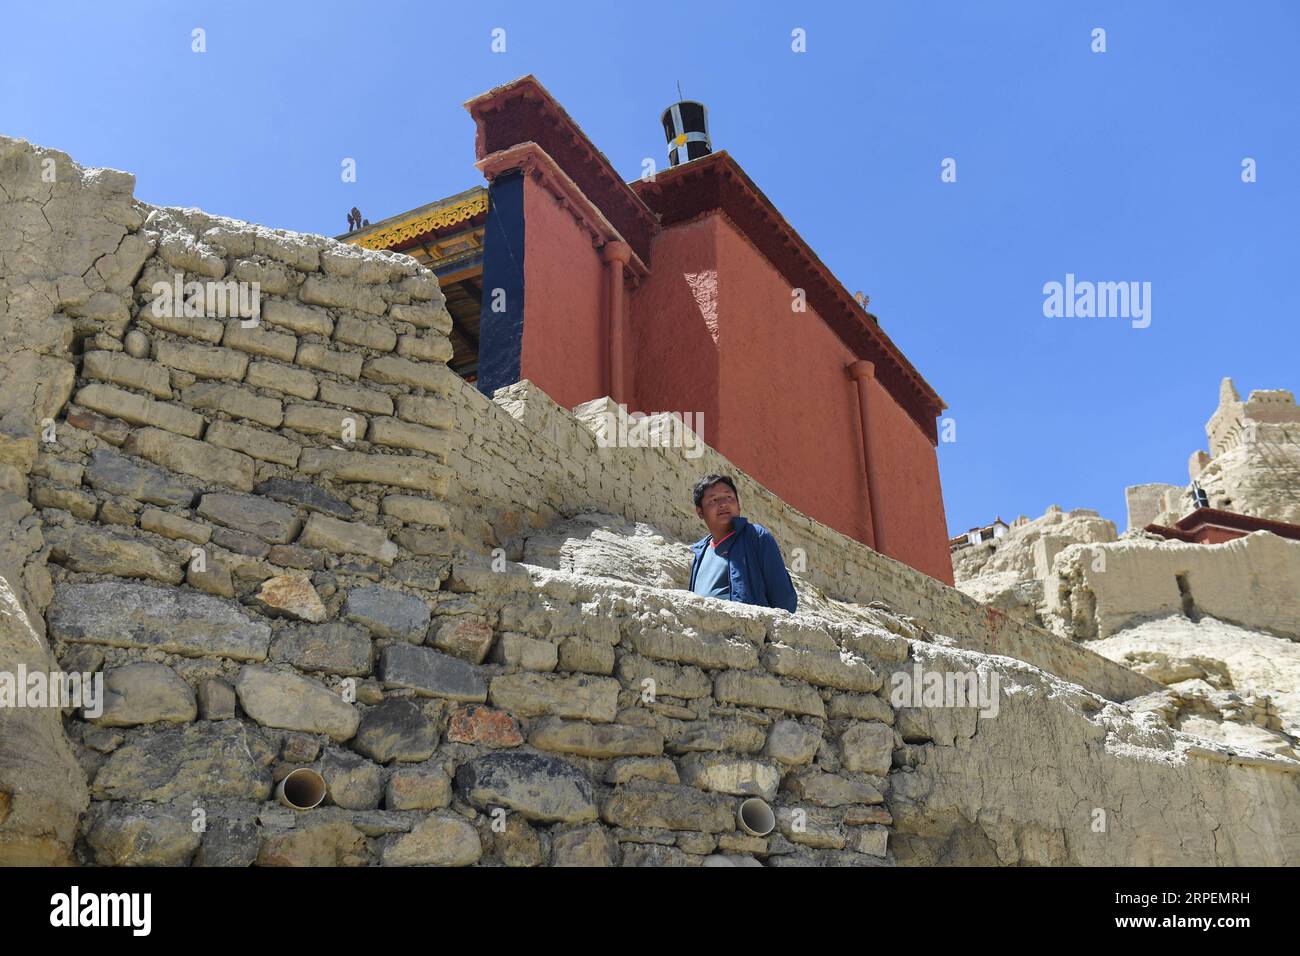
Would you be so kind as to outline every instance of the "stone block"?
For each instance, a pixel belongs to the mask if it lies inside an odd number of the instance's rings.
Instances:
[[[197,509],[198,514],[220,524],[258,537],[272,544],[286,544],[294,540],[301,529],[302,523],[291,509],[264,497],[218,493],[203,495]]]
[[[245,380],[248,385],[259,388],[271,389],[308,400],[314,399],[317,395],[318,385],[316,377],[309,371],[269,362],[252,362],[249,366]]]
[[[402,357],[429,362],[446,362],[452,358],[454,350],[447,336],[438,334],[424,335],[404,334],[397,340],[397,354]]]
[[[628,827],[656,827],[672,830],[684,830],[715,833],[727,832],[736,828],[732,798],[718,794],[705,793],[692,787],[636,782],[616,788],[601,804],[600,817],[606,824]]]
[[[478,704],[469,704],[455,709],[449,718],[447,737],[450,742],[478,745],[494,748],[514,747],[522,744],[524,739],[514,718],[506,712]]]
[[[882,723],[871,723],[855,722],[840,735],[839,742],[841,760],[844,769],[882,776],[888,773],[891,765],[895,739],[893,728]]]
[[[219,447],[242,453],[253,458],[293,467],[297,464],[302,447],[288,438],[250,426],[236,424],[224,421],[217,421],[210,424],[205,435],[206,441]]]
[[[320,772],[326,783],[326,800],[339,807],[350,810],[374,810],[378,808],[383,796],[384,782],[384,773],[381,767],[356,753],[328,748],[320,760]]]
[[[411,832],[394,838],[382,851],[383,866],[468,866],[478,861],[483,853],[478,831],[469,823],[459,817],[441,814],[431,814],[413,828]]]
[[[428,492],[438,497],[446,497],[450,486],[450,471],[446,466],[429,459],[410,456],[372,454],[321,448],[305,448],[299,462],[299,470],[308,475],[329,474],[337,481],[386,484],[392,486]]]
[[[428,648],[402,644],[394,644],[383,648],[380,666],[380,677],[386,687],[413,689],[420,696],[446,698],[459,701],[484,702],[488,697],[488,689],[483,677],[476,667],[463,661]]]
[[[824,701],[814,689],[805,685],[785,685],[774,677],[737,671],[723,671],[714,678],[714,696],[719,702],[779,710],[816,717],[826,717]]]
[[[787,766],[796,766],[810,763],[815,755],[822,739],[822,731],[817,727],[791,720],[776,721],[769,732],[763,752],[767,756]]]
[[[313,334],[328,337],[332,334],[333,324],[328,314],[322,310],[278,299],[265,299],[262,303],[262,320],[271,325],[287,328],[299,335]]]
[[[608,675],[612,674],[616,663],[616,655],[613,647],[603,642],[581,637],[567,637],[561,641],[558,647],[558,668],[563,671]]]
[[[326,610],[320,596],[306,576],[292,574],[285,574],[271,577],[263,581],[252,599],[252,604],[271,616],[288,618],[311,623],[320,623],[326,620]]]
[[[233,720],[220,722],[187,724],[134,738],[110,754],[93,779],[92,795],[101,800],[144,800],[165,803],[183,795],[200,798],[235,798],[260,801],[270,797],[272,789],[270,766],[275,757],[275,749],[261,730]]]
[[[169,400],[172,396],[169,372],[156,364],[119,353],[106,351],[86,351],[83,357],[82,376],[148,392],[158,398]]]
[[[223,346],[248,353],[278,360],[285,363],[294,361],[298,345],[298,338],[294,335],[276,332],[257,326],[246,326],[239,320],[227,322],[223,339]]]
[[[771,644],[763,649],[762,658],[764,666],[774,674],[840,690],[871,693],[878,689],[884,680],[865,660],[849,653],[831,652],[779,644]]]
[[[355,522],[342,521],[320,513],[310,514],[298,543],[305,547],[318,548],[338,554],[359,554],[388,565],[397,557],[397,548],[382,529]]]
[[[224,412],[232,418],[245,419],[277,429],[285,418],[285,407],[278,398],[267,398],[239,385],[227,385],[223,382],[198,382],[181,391],[181,401],[192,408]]]
[[[203,720],[214,721],[230,719],[235,716],[237,699],[233,686],[226,681],[218,678],[209,678],[201,681],[198,686],[197,699],[199,715]]]
[[[549,641],[535,639],[516,633],[504,633],[498,640],[493,650],[492,660],[510,667],[541,672],[554,671],[558,660],[557,646]]]
[[[383,384],[398,385],[422,389],[427,392],[439,395],[451,395],[460,383],[460,378],[443,363],[418,362],[391,355],[387,355],[366,360],[360,376]]]
[[[537,749],[561,753],[568,753],[591,758],[604,758],[630,756],[657,756],[663,753],[663,736],[653,729],[615,724],[594,724],[583,721],[570,721],[548,717],[537,721],[529,736],[529,744]]]
[[[770,802],[774,800],[781,778],[781,770],[774,763],[723,754],[709,753],[689,753],[679,761],[679,770],[683,783],[704,790],[742,796],[756,796]]]
[[[341,375],[354,380],[360,376],[364,359],[360,353],[333,350],[317,343],[303,342],[299,346],[295,361],[299,365],[309,368]]]
[[[359,628],[342,622],[335,621],[317,625],[302,624],[286,627],[277,631],[270,645],[269,654],[272,660],[285,662],[303,670],[347,676],[364,676],[371,672],[373,664],[373,645],[370,637]]]
[[[192,831],[190,813],[184,807],[146,803],[99,803],[94,806],[85,828],[85,840],[93,853],[95,865],[104,866],[186,866],[198,848],[202,834]]]
[[[266,867],[273,866],[312,867],[366,866],[370,861],[364,833],[347,820],[328,816],[315,816],[291,830],[268,832],[262,839],[255,865]]]
[[[381,417],[373,420],[369,440],[376,444],[425,452],[445,461],[451,446],[451,432],[426,427],[422,425],[408,423],[395,418]]]
[[[145,428],[132,432],[123,449],[129,454],[144,458],[168,470],[228,485],[242,491],[251,491],[254,481],[254,463],[252,458],[241,453],[180,436],[155,428]]]
[[[529,820],[539,822],[577,823],[593,821],[598,817],[593,788],[583,773],[563,759],[528,752],[512,751],[498,751],[477,757],[461,765],[455,775],[455,789],[466,801],[482,810],[501,807],[517,812]]]
[[[366,711],[351,744],[356,751],[381,764],[424,761],[432,757],[437,746],[438,736],[436,727],[411,700],[396,699],[386,701]]]
[[[398,394],[397,399],[397,418],[434,428],[448,430],[455,427],[455,410],[450,400],[433,397]]]
[[[638,629],[631,633],[629,643],[638,653],[649,658],[692,664],[708,669],[726,669],[745,670],[757,667],[759,659],[757,648],[748,640],[725,637],[703,636],[698,634],[651,629]]]
[[[243,379],[249,364],[249,355],[232,349],[163,341],[157,341],[155,345],[155,359],[162,365],[188,372],[199,378],[224,379],[239,381]]]
[[[894,712],[885,700],[875,695],[834,694],[831,699],[828,709],[828,716],[833,719],[846,718],[871,721],[879,721],[889,724],[894,722]]]
[[[164,309],[161,314],[150,307],[140,308],[138,319],[142,320],[157,329],[215,344],[220,341],[224,331],[222,323],[213,319],[185,316],[173,316]]]
[[[393,811],[434,809],[447,806],[451,800],[451,778],[443,771],[431,771],[420,769],[404,769],[395,771],[390,775],[386,787],[384,807]]]
[[[379,415],[391,415],[394,408],[392,398],[385,393],[371,389],[339,383],[331,379],[321,380],[318,397],[319,401],[342,406],[346,408]]]
[[[406,495],[386,495],[381,502],[381,510],[383,514],[393,516],[404,522],[443,528],[449,527],[451,519],[449,509],[444,503],[430,499]]]
[[[174,540],[186,540],[199,544],[206,544],[211,538],[212,528],[181,516],[155,508],[146,508],[141,512],[139,525],[142,530],[152,532]]]
[[[254,490],[256,494],[314,511],[344,519],[351,518],[355,510],[349,505],[312,483],[281,478],[271,478],[258,484]]]
[[[392,351],[397,341],[396,333],[377,319],[345,314],[340,316],[335,324],[334,339],[342,343],[387,352]]]
[[[429,607],[423,600],[408,594],[388,588],[369,586],[349,589],[342,615],[346,619],[364,627],[374,636],[406,641],[417,644],[422,642],[428,629],[431,615]]]
[[[493,631],[490,624],[480,618],[468,617],[457,614],[455,618],[444,618],[430,629],[430,643],[437,648],[471,663],[483,663],[493,640]]]
[[[386,313],[388,306],[377,289],[342,278],[333,278],[310,274],[299,289],[299,298],[306,303],[367,313],[378,316]]]
[[[185,723],[194,720],[198,712],[195,695],[188,684],[171,668],[162,663],[138,662],[119,667],[107,669],[104,675],[104,696],[102,714],[97,718],[86,717],[99,726],[127,727],[158,722]]]
[[[742,717],[703,720],[673,721],[665,728],[666,748],[669,752],[676,753],[727,751],[742,753],[758,753],[763,747],[767,737],[764,728]]]
[[[30,499],[33,504],[42,509],[57,509],[66,511],[83,520],[94,520],[99,507],[99,501],[94,495],[77,489],[59,487],[50,483],[37,481],[31,484]]]
[[[300,675],[256,666],[244,666],[234,684],[240,704],[250,718],[267,727],[323,734],[336,741],[349,740],[355,733],[361,717],[356,708],[319,682]]]
[[[84,386],[76,393],[75,401],[86,408],[138,425],[152,426],[192,438],[203,434],[204,422],[202,416],[176,405],[157,401],[152,398],[109,385],[95,383]]]
[[[871,783],[813,769],[808,769],[799,773],[788,775],[785,786],[796,800],[826,807],[835,807],[847,805],[871,805],[883,803],[883,797],[879,790]]]
[[[712,693],[712,682],[702,669],[692,666],[679,666],[651,661],[634,654],[623,654],[618,658],[617,673],[624,686],[642,692],[651,691],[655,697],[660,695],[689,700],[707,697]]]
[[[617,711],[619,684],[612,678],[578,675],[562,677],[531,673],[519,673],[494,677],[491,682],[488,701],[519,716],[549,715],[607,723],[614,721]]]
[[[49,610],[49,631],[54,638],[77,644],[100,644],[122,648],[148,649],[190,657],[228,657],[237,661],[264,661],[271,631],[263,621],[249,619],[237,605],[181,588],[158,588],[126,581],[94,581],[90,583],[64,583],[55,588],[55,599]]]
[[[185,573],[176,560],[148,543],[94,526],[74,525],[69,527],[51,526],[46,529],[45,538],[50,550],[50,560],[76,571],[110,575],[126,578],[147,578],[169,584],[179,584]]]

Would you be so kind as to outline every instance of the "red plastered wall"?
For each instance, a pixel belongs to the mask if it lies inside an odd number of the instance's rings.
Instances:
[[[869,403],[870,426],[868,438],[877,486],[877,515],[883,552],[950,585],[954,583],[935,447],[906,412],[879,383],[873,380],[870,384]]]
[[[604,395],[603,375],[607,364],[604,323],[604,269],[598,249],[594,248],[589,234],[562,208],[550,192],[530,177],[524,183],[525,254],[524,319],[520,374],[541,388],[559,405],[568,408]],[[491,290],[484,290],[485,302]]]

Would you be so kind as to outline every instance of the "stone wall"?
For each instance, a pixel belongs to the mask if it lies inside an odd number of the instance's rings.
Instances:
[[[3,708],[0,851],[4,861],[109,864],[378,864],[697,863],[715,850],[811,861],[817,853],[860,864],[887,860],[888,813],[882,806],[894,740],[891,709],[878,695],[885,662],[905,659],[907,643],[884,629],[807,630],[778,612],[717,605],[680,612],[674,599],[552,585],[452,557],[450,500],[524,495],[501,468],[461,473],[471,491],[455,492],[448,457],[468,457],[485,433],[455,424],[472,399],[445,366],[449,320],[434,278],[410,259],[184,210],[150,208],[131,199],[131,177],[77,167],[67,156],[5,139],[0,170],[4,194],[3,333],[34,348],[12,350],[3,444],[5,503],[22,538],[3,570],[10,603],[4,663],[104,676],[104,709]],[[159,286],[225,280],[260,284],[259,321],[155,307]],[[296,767],[314,767],[327,782],[326,806],[300,814],[271,800],[274,785]],[[778,833],[759,842],[738,832],[736,806],[750,793],[778,805]],[[538,451],[507,415],[513,434],[488,436],[527,470]],[[532,522],[547,519],[550,485],[533,481]],[[788,807],[812,807],[811,837]]]
[[[1061,678],[1121,699],[1151,682],[1036,629],[1017,626],[897,563],[861,552],[740,477],[747,511],[775,529],[811,579],[850,598],[887,600],[834,621],[514,563],[524,531],[595,504],[694,538],[685,487],[722,459],[594,447],[591,406],[572,415],[545,404],[524,384],[484,401],[446,369],[448,319],[434,278],[407,258],[132,200],[130,176],[78,167],[62,154],[0,139],[0,329],[6,377],[0,383],[0,674],[25,666],[104,676],[103,707],[0,706],[0,862],[117,865],[876,865],[897,862],[1141,862],[1167,855],[1186,863],[1297,862],[1297,762],[1189,739]],[[891,702],[893,678],[919,665],[1004,675],[1009,722],[942,702]],[[157,312],[155,282],[259,282],[260,321]],[[327,785],[323,806],[297,812],[274,800],[275,785],[299,767],[318,771]],[[752,795],[773,805],[777,827],[765,838],[743,833],[736,811]],[[1090,842],[1089,798],[1124,813],[1115,840]]]
[[[239,697],[270,726],[323,720],[335,736],[361,717],[320,678],[371,674],[371,639],[359,620],[411,612],[419,587],[436,589],[449,570],[447,437],[452,415],[445,396],[458,378],[447,369],[449,318],[434,277],[410,259],[183,210],[154,209],[132,200],[132,177],[105,170],[83,170],[63,154],[0,138],[0,339],[4,344],[0,408],[0,494],[6,520],[3,571],[6,604],[0,670],[103,672],[108,694],[102,717],[69,723],[72,752],[59,728],[58,709],[34,705],[0,709],[0,856],[18,862],[131,858],[153,839],[141,821],[178,813],[156,802],[194,757],[206,787],[264,794],[271,786],[269,756],[282,751],[283,735],[266,738],[234,716]],[[136,778],[106,785],[97,770],[118,758],[144,750],[170,784]],[[215,307],[238,283],[258,283],[260,314],[245,321]],[[188,302],[167,303],[158,283],[180,288]],[[78,815],[90,848],[71,839]],[[87,779],[94,804],[85,815]]]
[[[930,670],[991,669],[1000,676],[1001,707],[996,719],[979,719],[973,712],[939,708],[899,709],[894,724],[902,743],[894,756],[896,770],[888,778],[894,857],[899,865],[1286,866],[1300,858],[1300,762],[1214,743],[1171,728],[1157,712],[1164,699],[1117,706],[1018,661],[914,643],[914,659]]]
[[[1266,532],[1257,532],[1219,544],[1209,545],[1137,538],[1102,544],[1072,545],[1057,557],[1045,587],[1047,613],[1062,631],[1081,641],[1107,637],[1123,629],[1159,617],[1182,614],[1194,621],[1204,614],[1226,622],[1300,641],[1300,544]]]
[[[526,381],[498,390],[492,402],[464,383],[451,399],[456,411],[455,436],[448,463],[457,478],[452,504],[459,527],[470,530],[458,543],[480,552],[501,546],[509,558],[520,558],[519,540],[531,528],[543,528],[559,516],[589,511],[605,511],[649,524],[681,541],[695,541],[704,534],[689,493],[695,481],[709,472],[731,474],[737,481],[743,513],[774,531],[790,569],[834,598],[864,604],[879,602],[900,614],[926,622],[927,626],[968,649],[1011,656],[1040,666],[1116,701],[1149,693],[1155,685],[1126,668],[976,600],[811,519],[781,500],[682,427],[681,421],[665,414],[646,417],[640,425],[609,399],[588,402],[569,413]]]

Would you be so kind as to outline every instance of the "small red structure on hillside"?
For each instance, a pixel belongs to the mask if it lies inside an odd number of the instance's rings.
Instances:
[[[1170,539],[1203,544],[1216,544],[1235,539],[1259,530],[1268,531],[1281,537],[1300,541],[1300,525],[1210,508],[1202,507],[1183,517],[1172,528],[1155,524],[1148,524],[1144,530]]]

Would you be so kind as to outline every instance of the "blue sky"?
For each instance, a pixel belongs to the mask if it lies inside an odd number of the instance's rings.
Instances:
[[[373,221],[482,182],[473,163],[473,127],[462,101],[520,75],[535,72],[628,180],[640,174],[642,157],[664,158],[659,114],[681,88],[708,105],[714,146],[728,149],[851,291],[865,289],[884,327],[950,406],[957,441],[938,446],[950,529],[1043,511],[1048,504],[1095,508],[1124,527],[1124,486],[1149,481],[1186,482],[1188,454],[1203,446],[1221,375],[1232,375],[1239,388],[1300,388],[1300,296],[1296,283],[1300,201],[1300,4],[967,2],[551,4],[325,3],[73,3],[11,7],[0,70],[0,132],[66,151],[81,163],[131,170],[142,201],[198,207],[275,226],[336,235],[354,203]],[[1140,330],[1124,319],[1045,318],[1042,286],[1069,273],[1081,280],[1151,282],[1151,324]],[[357,159],[358,183],[340,182],[341,158]],[[941,161],[956,159],[957,182],[940,182]],[[207,53],[190,51],[194,27],[206,30]],[[807,53],[791,52],[793,29],[806,30]],[[491,30],[505,29],[506,53],[491,52]],[[1240,180],[1245,157],[1256,160],[1258,182]],[[1106,30],[1106,53],[1091,52],[1093,29]]]

